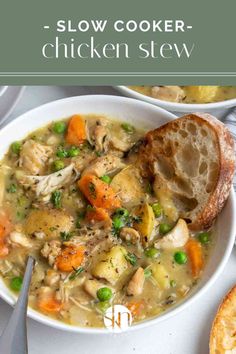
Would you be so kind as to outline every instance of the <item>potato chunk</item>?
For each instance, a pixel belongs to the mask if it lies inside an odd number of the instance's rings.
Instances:
[[[204,103],[213,102],[215,99],[218,92],[218,90],[219,86],[187,86],[185,89],[187,94],[189,98],[192,102],[200,103]]]
[[[128,208],[131,207],[138,205],[144,196],[144,191],[143,193],[142,187],[140,183],[140,178],[138,170],[133,166],[129,166],[125,168],[114,177],[111,183],[111,186],[114,191],[119,197],[121,201],[123,206]]]
[[[96,277],[105,279],[112,284],[115,284],[123,273],[128,267],[128,263],[125,257],[125,256],[127,252],[125,248],[121,246],[115,246],[111,248],[111,249],[105,256],[103,259],[96,264],[92,271],[92,274]]]
[[[60,232],[68,232],[71,230],[73,223],[73,218],[65,212],[60,210],[48,209],[40,210],[36,209],[32,210],[26,220],[25,229],[26,234],[33,234],[36,232],[42,232],[50,239],[60,236]]]
[[[153,278],[157,281],[159,287],[164,290],[169,288],[170,286],[170,280],[169,275],[166,269],[163,265],[156,263],[157,264],[153,263],[151,267],[150,270],[151,268]]]
[[[154,227],[155,219],[154,213],[152,208],[148,203],[144,203],[146,204],[141,205],[135,209],[135,215],[139,217],[140,217],[140,221],[134,224],[134,228],[140,233],[142,238],[142,242],[144,246],[147,246],[151,237],[152,232]]]

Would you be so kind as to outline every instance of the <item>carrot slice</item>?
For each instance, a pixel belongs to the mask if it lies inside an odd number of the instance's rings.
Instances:
[[[6,238],[10,232],[12,227],[9,219],[5,213],[0,213],[0,258],[3,257],[5,257],[9,252],[9,250],[5,242]]]
[[[126,306],[130,311],[131,312],[133,317],[140,315],[141,312],[144,308],[144,301],[142,300],[140,301],[132,301],[127,304],[126,305]]]
[[[194,239],[190,239],[187,243],[185,247],[189,258],[190,260],[192,271],[192,273],[194,277],[198,277],[203,267],[203,256],[202,247],[200,243]]]
[[[74,145],[79,145],[85,141],[86,139],[86,128],[84,119],[79,115],[75,115],[73,116],[72,116],[69,122],[66,138],[66,142],[69,144]]]
[[[107,221],[110,219],[108,212],[105,209],[101,208],[92,208],[88,210],[87,209],[86,216],[86,221],[90,222],[94,222]]]
[[[57,256],[55,264],[60,271],[66,272],[70,272],[72,271],[81,265],[84,259],[84,256],[85,250],[84,246],[80,245],[81,246],[69,246],[67,247]]]
[[[45,297],[43,296],[39,298],[37,304],[40,311],[47,313],[54,313],[59,312],[62,308],[62,303],[57,300],[56,300],[54,296],[48,296],[46,295]]]
[[[85,175],[79,180],[78,185],[80,189],[85,196],[94,207],[106,209],[110,211],[111,211],[121,206],[120,200],[118,198],[111,187],[106,183],[101,180],[97,177],[93,175],[87,174],[89,175]]]

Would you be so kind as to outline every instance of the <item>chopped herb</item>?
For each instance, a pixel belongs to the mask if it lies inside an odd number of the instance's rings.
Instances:
[[[78,217],[77,217],[75,225],[77,229],[81,228],[81,222],[85,217],[86,212],[85,211],[81,211],[78,213]],[[88,210],[88,205],[87,208]]]
[[[77,267],[79,268],[75,268],[73,273],[69,276],[69,280],[73,280],[78,276],[84,271],[84,268],[82,267]]]
[[[20,196],[17,201],[18,205],[21,207],[26,207],[29,202],[29,200],[24,196]]]
[[[101,157],[102,156],[102,152],[101,151],[97,151],[95,152],[97,156],[97,157]]]
[[[135,130],[135,129],[131,124],[127,123],[122,123],[124,124],[121,124],[122,129],[128,133],[129,134],[133,134]]]
[[[150,278],[148,277],[152,276],[152,272],[150,268],[146,268],[145,270],[144,268],[144,274],[145,278]]]
[[[104,182],[108,184],[110,184],[112,179],[111,178],[111,177],[107,175],[103,175],[103,176],[99,178]]]
[[[151,184],[148,180],[146,187],[146,192],[149,194],[153,194],[153,189]]]
[[[140,216],[132,216],[132,221],[135,223],[141,223],[142,221],[142,217]]]
[[[19,155],[20,153],[20,151],[22,147],[22,143],[18,141],[17,141],[13,143],[12,143],[11,147],[11,151],[16,155]]]
[[[134,264],[135,266],[137,262],[137,258],[135,254],[128,252],[125,256],[126,260],[130,262],[130,264],[134,266]]]
[[[57,190],[53,192],[51,196],[51,201],[55,208],[59,209],[60,207],[61,209],[62,203],[61,204],[62,193],[59,191]]]
[[[19,211],[17,211],[16,216],[18,220],[23,220],[25,218],[25,214],[23,212]]]
[[[63,241],[67,241],[70,240],[73,235],[72,233],[68,232],[60,232],[60,236]]]
[[[176,287],[176,281],[174,280],[170,280],[170,286],[172,287]]]
[[[7,192],[10,193],[16,193],[17,189],[16,184],[12,184],[7,188]]]
[[[90,182],[89,185],[89,190],[92,197],[92,198],[96,199],[96,189],[94,183]]]

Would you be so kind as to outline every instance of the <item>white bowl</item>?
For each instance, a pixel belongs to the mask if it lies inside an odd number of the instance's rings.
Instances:
[[[77,113],[87,114],[89,113],[104,114],[117,119],[130,122],[138,127],[144,127],[147,129],[152,129],[176,117],[172,114],[162,109],[144,102],[117,96],[89,95],[91,96],[84,96],[68,98],[52,102],[32,110],[22,115],[2,129],[0,132],[0,159],[3,157],[12,142],[23,138],[32,131],[53,121],[61,119]],[[179,303],[158,317],[131,326],[128,330],[132,330],[159,323],[164,320],[176,314],[187,306],[191,304],[210,287],[222,271],[230,255],[234,242],[234,238],[236,230],[236,225],[234,216],[236,212],[234,194],[232,190],[226,205],[217,222],[218,236],[210,258],[207,264],[202,277],[199,283],[182,303]],[[66,331],[94,334],[99,333],[106,334],[110,333],[107,329],[83,328],[72,326],[50,318],[30,308],[29,307],[28,312],[29,317],[47,325]],[[2,280],[0,280],[0,296],[11,305],[15,304],[16,298],[6,286]]]
[[[206,112],[215,115],[219,118],[223,117],[224,115],[230,107],[236,106],[236,98],[228,100],[213,103],[199,104],[192,104],[182,103],[170,102],[162,100],[147,96],[129,88],[130,87],[124,86],[116,86],[115,88],[119,90],[123,95],[134,98],[148,102],[163,108],[169,111],[174,112],[177,114],[181,113],[198,112]]]

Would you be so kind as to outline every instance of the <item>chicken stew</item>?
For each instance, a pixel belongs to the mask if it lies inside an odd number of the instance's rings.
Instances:
[[[20,290],[27,258],[31,253],[37,261],[32,279],[29,300],[30,306],[36,310],[66,323],[83,327],[103,327],[103,314],[113,304],[125,305],[130,310],[136,322],[158,315],[185,298],[200,277],[212,243],[213,231],[196,233],[190,231],[185,220],[178,217],[170,201],[162,197],[162,205],[156,195],[151,181],[142,177],[136,164],[137,150],[145,132],[127,123],[96,115],[74,115],[70,119],[54,122],[32,133],[22,141],[14,142],[1,162],[0,171],[1,186],[0,193],[0,272],[7,286],[16,293]]]

